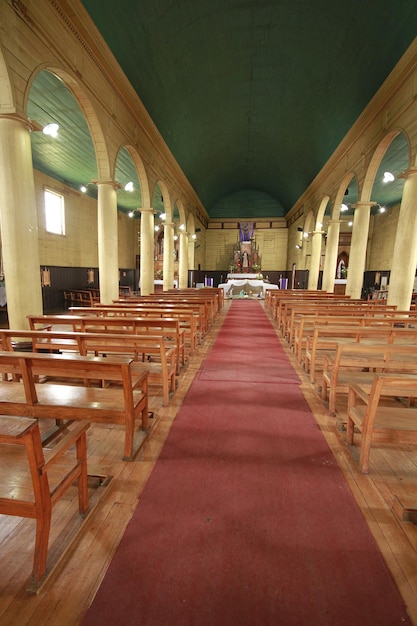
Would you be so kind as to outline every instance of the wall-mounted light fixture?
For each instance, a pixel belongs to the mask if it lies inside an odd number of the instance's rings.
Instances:
[[[54,138],[56,138],[58,134],[59,126],[57,123],[49,123],[43,127],[42,131],[45,135],[50,136]]]
[[[395,180],[395,176],[390,172],[385,171],[383,177],[383,183],[393,182]]]
[[[154,228],[155,232],[157,232],[160,230],[161,226],[161,225],[166,219],[166,213],[160,213],[156,211],[154,213],[156,221],[157,220],[159,220],[155,223]]]

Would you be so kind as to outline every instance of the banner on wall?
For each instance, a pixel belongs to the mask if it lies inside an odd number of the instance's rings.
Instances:
[[[249,242],[254,236],[254,223],[252,222],[243,222],[239,224],[239,234],[240,242]]]

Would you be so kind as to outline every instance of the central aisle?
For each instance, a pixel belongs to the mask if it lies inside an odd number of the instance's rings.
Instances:
[[[402,600],[377,547],[299,387],[299,381],[259,301],[238,300],[233,302],[213,347],[193,381],[102,584],[84,621],[83,625],[216,626],[361,626],[410,624]]]

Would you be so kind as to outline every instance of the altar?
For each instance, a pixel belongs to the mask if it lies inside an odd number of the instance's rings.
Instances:
[[[238,274],[239,278],[229,278],[229,276],[234,276],[228,274],[228,279],[226,283],[220,284],[217,286],[223,289],[225,298],[240,298],[244,297],[249,298],[265,298],[265,289],[278,289],[278,285],[272,284],[263,280],[258,278],[258,275],[252,275]],[[246,276],[256,276],[256,278],[246,278]]]

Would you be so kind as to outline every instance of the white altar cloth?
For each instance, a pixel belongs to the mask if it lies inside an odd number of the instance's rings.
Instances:
[[[228,282],[217,285],[224,290],[224,297],[232,297],[233,294],[237,294],[241,291],[245,292],[253,297],[257,297],[257,293],[261,293],[263,298],[265,294],[265,289],[278,289],[278,285],[273,284],[257,279],[228,279]]]
[[[259,273],[228,273],[227,276],[227,280],[240,280],[244,279],[255,280],[259,280]]]

